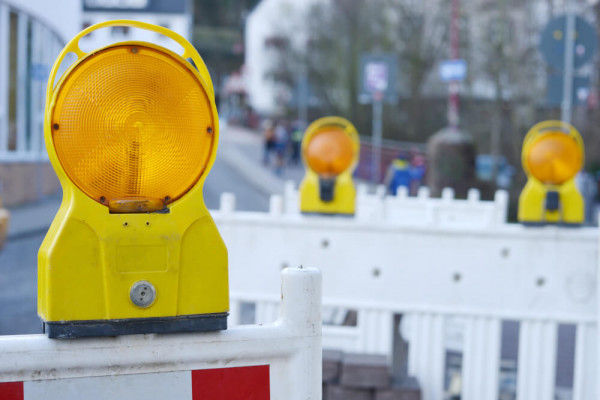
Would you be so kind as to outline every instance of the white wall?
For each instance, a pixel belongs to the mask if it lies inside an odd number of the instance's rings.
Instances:
[[[251,106],[260,113],[271,114],[277,110],[277,87],[265,75],[271,68],[273,60],[270,56],[269,49],[264,43],[267,38],[280,35],[289,32],[291,21],[298,21],[299,15],[306,12],[311,4],[325,0],[262,0],[248,17],[246,24],[245,47],[245,75],[247,92]],[[301,35],[301,27],[295,26],[296,34]]]
[[[49,1],[45,0],[0,0],[0,162],[15,162],[47,160],[43,145],[43,126],[45,93],[47,76],[58,54],[68,40],[79,31],[81,14],[80,0]],[[16,67],[10,69],[9,50],[10,46],[16,46]],[[15,116],[13,121],[9,109],[11,103],[16,105]],[[10,25],[11,15],[17,15],[15,30]],[[9,89],[14,83],[16,91],[12,95]]]
[[[23,11],[47,25],[57,32],[65,42],[73,36],[80,31],[81,25],[81,17],[82,11],[81,0],[61,0],[57,1],[43,0],[0,0],[0,4],[3,3],[7,4],[12,8]]]

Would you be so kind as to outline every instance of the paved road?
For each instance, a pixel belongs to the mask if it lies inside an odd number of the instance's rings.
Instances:
[[[0,254],[0,335],[28,333],[41,333],[41,325],[37,316],[37,251],[44,237],[41,233],[31,237],[8,241],[4,249]]]
[[[220,200],[221,193],[226,192],[233,193],[236,198],[236,208],[245,211],[267,211],[269,204],[269,196],[265,193],[254,186],[249,184],[235,169],[218,157],[212,169],[207,178],[204,189],[205,203],[209,209],[218,209]]]

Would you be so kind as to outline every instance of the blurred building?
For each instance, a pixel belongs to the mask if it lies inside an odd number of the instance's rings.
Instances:
[[[550,19],[564,13],[567,0],[460,0],[460,37],[461,47],[460,58],[466,59],[468,66],[467,78],[461,85],[460,91],[462,96],[482,100],[538,98],[544,99],[546,82],[546,67],[538,50],[540,32]],[[261,113],[277,112],[277,106],[290,100],[289,88],[277,83],[271,74],[284,60],[277,59],[284,53],[281,48],[295,45],[289,39],[297,41],[306,35],[306,23],[301,23],[309,7],[317,3],[327,4],[330,0],[263,0],[247,18],[246,52],[246,81],[250,103]],[[430,40],[448,40],[439,28],[440,24],[450,24],[450,2],[446,0],[398,1],[404,7],[413,7],[415,18],[421,18],[424,34]],[[422,89],[423,97],[443,98],[447,95],[448,85],[440,80],[438,69],[440,61],[449,58],[449,43],[440,48],[433,67],[427,72]],[[400,70],[398,74],[398,90],[401,98],[410,96],[410,74]],[[593,19],[590,6],[594,1],[573,1],[575,12],[587,19]],[[387,16],[394,23],[402,23],[402,14],[394,11],[393,2]]]
[[[244,29],[247,16],[260,0],[241,0],[233,1],[211,0],[194,0],[194,13],[193,44],[202,56],[210,71],[213,81],[221,83],[226,76],[234,73],[240,73],[240,68],[244,62]]]
[[[79,28],[83,29],[100,22],[121,19],[128,19],[146,22],[165,27],[177,33],[190,40],[192,36],[193,16],[193,5],[191,0],[82,0],[82,9],[81,22]],[[180,54],[182,53],[182,48],[170,39],[157,33],[134,28],[116,26],[93,32],[82,39],[80,45],[84,51],[101,47],[105,45],[119,41],[131,40],[148,41],[170,49]]]
[[[248,16],[246,24],[245,46],[246,48],[244,77],[247,90],[249,104],[257,111],[262,114],[272,114],[278,112],[278,107],[290,101],[290,94],[286,87],[274,81],[270,75],[273,69],[273,63],[286,60],[277,60],[281,47],[297,45],[306,37],[301,18],[312,4],[323,0],[262,0]],[[291,31],[297,43],[289,43],[288,38]]]
[[[46,195],[57,192],[60,186],[46,154],[43,131],[46,86],[49,74],[55,60],[66,43],[81,30],[95,23],[116,19],[133,19],[167,27],[190,40],[192,35],[193,12],[191,0],[63,0],[59,1],[37,0],[0,0],[0,193],[6,206],[37,200]],[[127,27],[111,27],[97,31],[83,38],[79,44],[83,51],[88,51],[112,43],[127,40],[151,41],[181,54],[181,47],[169,39],[155,33]],[[60,68],[64,71],[74,59],[67,59]]]
[[[11,205],[26,201],[35,200],[46,194],[57,191],[59,187],[58,182],[50,165],[44,148],[43,129],[46,83],[51,68],[58,54],[69,38],[78,32],[81,22],[81,9],[80,0],[62,0],[58,3],[45,0],[0,0],[0,176],[1,194],[5,205]]]
[[[243,66],[245,53],[244,36],[247,17],[261,0],[241,0],[233,1],[211,0],[194,0],[194,24],[192,42],[201,55],[209,70],[215,88],[220,119],[235,123],[240,123],[252,125],[252,116],[246,104],[246,89]]]

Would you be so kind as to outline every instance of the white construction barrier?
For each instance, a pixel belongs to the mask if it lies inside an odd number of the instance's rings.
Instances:
[[[462,328],[456,345],[463,354],[462,399],[467,400],[498,399],[501,326],[504,320],[520,321],[517,392],[519,400],[553,399],[556,364],[557,326],[562,323],[575,324],[577,331],[573,400],[598,399],[597,370],[600,353],[598,349],[598,228],[529,227],[506,223],[507,195],[503,192],[497,193],[494,202],[480,201],[477,191],[471,191],[467,200],[455,200],[447,190],[440,200],[421,197],[387,198],[381,191],[371,196],[359,190],[356,218],[300,215],[297,209],[297,194],[289,185],[284,196],[273,196],[269,213],[235,212],[235,200],[229,194],[223,197],[220,211],[213,214],[228,247],[230,259],[230,290],[236,302],[232,323],[238,318],[240,304],[253,303],[256,322],[269,323],[277,314],[277,271],[284,267],[298,265],[322,267],[324,313],[334,310],[353,310],[358,314],[355,326],[323,326],[323,346],[347,351],[377,353],[391,356],[394,314],[403,314],[403,331],[409,341],[409,372],[417,377],[422,387],[424,400],[443,399],[445,340],[447,329]]]
[[[252,398],[257,400],[280,399],[321,399],[321,275],[315,268],[292,268],[282,271],[281,316],[273,324],[234,327],[224,331],[205,333],[135,335],[114,337],[54,340],[41,335],[0,336],[0,400],[40,399],[57,400],[80,399],[92,400],[97,399],[157,400],[172,399],[184,400],[215,399],[239,400]]]
[[[416,197],[409,197],[406,187],[400,187],[396,196],[386,196],[386,188],[381,185],[377,187],[374,194],[369,194],[366,185],[360,184],[357,190],[356,220],[397,224],[404,226],[439,226],[462,227],[488,227],[505,224],[507,218],[508,198],[508,192],[501,190],[497,192],[493,201],[480,201],[480,192],[476,189],[470,189],[466,200],[458,200],[454,198],[454,191],[450,188],[443,189],[441,198],[431,198],[428,187],[420,187]],[[284,196],[285,213],[289,215],[297,215],[299,210],[298,195],[293,182],[286,182]],[[277,211],[271,208],[271,212]]]

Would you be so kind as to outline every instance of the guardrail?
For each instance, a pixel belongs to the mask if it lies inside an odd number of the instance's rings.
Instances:
[[[282,271],[280,317],[270,324],[233,327],[225,331],[206,333],[132,335],[115,337],[53,340],[41,335],[0,336],[0,398],[21,399],[96,399],[119,398],[152,400],[157,399],[216,399],[253,398],[258,400],[277,399],[320,399],[322,387],[321,374],[321,274],[314,268],[291,268]]]
[[[553,399],[557,348],[557,326],[564,323],[576,325],[576,339],[573,393],[573,400],[595,399],[600,392],[596,377],[600,353],[598,349],[598,228],[571,229],[556,227],[531,228],[504,222],[508,198],[500,191],[493,202],[479,201],[473,190],[467,200],[452,199],[449,191],[440,199],[398,197],[386,199],[381,191],[372,195],[359,191],[356,218],[338,218],[300,215],[295,205],[297,195],[289,185],[284,196],[273,196],[268,214],[235,211],[235,198],[223,194],[220,211],[212,213],[229,249],[231,294],[235,304],[232,321],[239,315],[238,308],[254,303],[255,320],[266,324],[276,316],[277,270],[290,265],[322,265],[324,315],[335,309],[356,311],[356,326],[323,326],[323,344],[325,348],[384,354],[391,358],[395,314],[403,314],[402,332],[409,342],[408,371],[420,381],[424,400],[443,399],[445,350],[449,345],[463,353],[462,396],[464,400],[498,399],[502,320],[520,321],[518,361],[517,398],[521,400]],[[461,333],[450,345],[445,338],[448,330]]]

